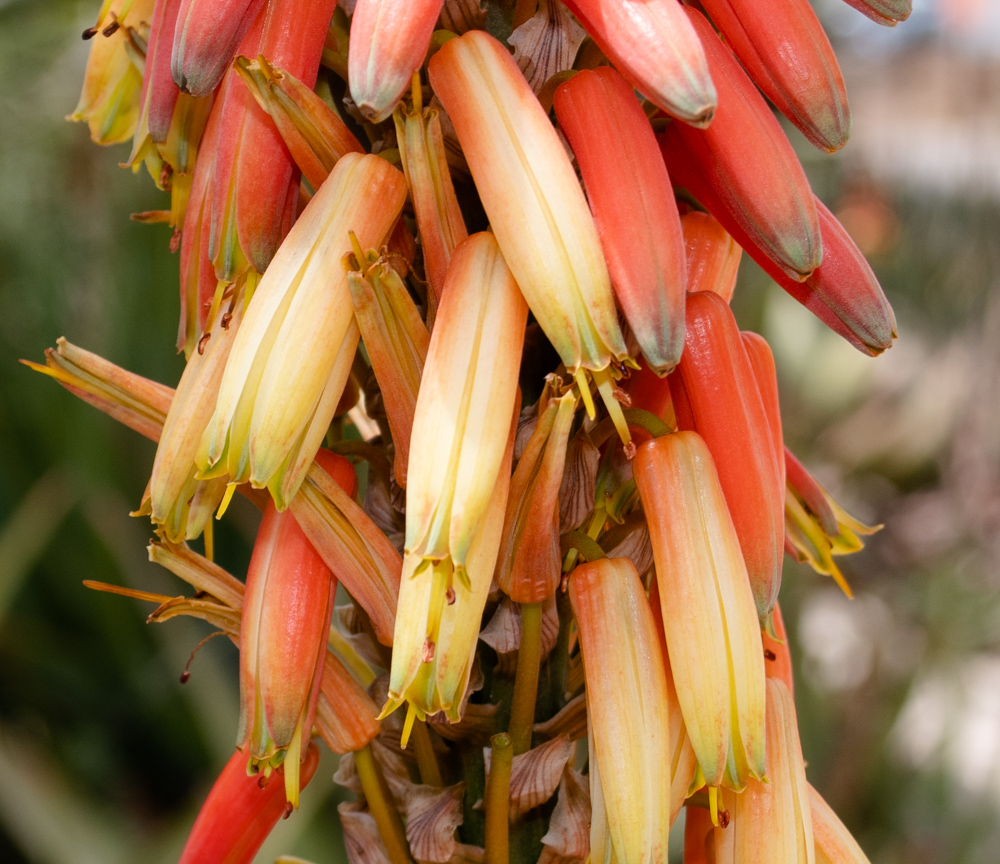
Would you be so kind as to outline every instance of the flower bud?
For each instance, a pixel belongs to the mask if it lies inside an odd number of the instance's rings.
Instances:
[[[685,9],[705,47],[712,76],[719,91],[719,107],[710,127],[700,131],[684,124],[672,123],[659,140],[673,181],[689,189],[721,221],[731,235],[740,240],[716,209],[716,202],[790,279],[800,281],[820,265],[823,252],[817,211],[806,175],[776,118],[730,51],[700,12]],[[707,202],[706,191],[714,199]]]
[[[814,864],[815,854],[809,798],[793,700],[785,686],[779,679],[769,678],[767,682],[767,782],[751,779],[742,794],[723,790],[722,801],[730,817],[728,826],[714,828],[715,864],[770,864],[781,861],[790,864]]]
[[[566,4],[575,14],[606,55],[632,86],[669,114],[695,126],[704,127],[712,120],[717,103],[716,91],[699,35],[685,16],[679,3],[643,0],[570,0]]]
[[[765,745],[764,722],[764,663],[757,617],[744,561],[713,461],[705,442],[694,432],[678,432],[641,444],[632,467],[650,531],[670,662],[687,732],[707,784],[741,790],[750,777],[763,778]]]
[[[682,231],[673,190],[650,124],[631,88],[614,69],[603,67],[578,73],[556,89],[554,105],[560,125],[576,155],[618,303],[649,365],[659,374],[667,374],[677,363],[683,348],[686,269]]]
[[[864,14],[872,20],[885,26],[894,26],[899,22],[907,20],[912,11],[912,0],[844,0],[851,6]]]
[[[359,337],[341,258],[350,248],[348,232],[354,230],[363,248],[380,246],[401,210],[405,195],[404,176],[378,156],[349,154],[342,158],[297,221],[256,290],[234,344],[221,383],[215,413],[206,430],[197,458],[201,472],[228,473],[233,483],[249,481],[257,488],[267,486],[282,510],[294,496],[328,428],[349,373]]]
[[[742,250],[714,216],[705,212],[691,211],[680,217],[685,242],[688,291],[713,291],[721,296],[727,303],[731,300],[735,287]]]
[[[573,169],[554,128],[505,47],[483,31],[472,31],[449,41],[430,59],[430,81],[453,123],[500,249],[535,317],[572,374],[581,368],[597,371],[606,369],[613,360],[622,360],[628,354],[618,323],[608,274],[596,228]]]
[[[771,102],[819,149],[831,152],[838,150],[846,143],[852,126],[844,81],[832,47],[818,18],[807,0],[790,0],[776,7],[747,0],[703,0],[704,8],[750,76]]]
[[[780,584],[783,553],[784,497],[768,415],[731,310],[719,296],[709,291],[689,294],[687,306],[687,337],[684,354],[671,385],[679,428],[696,430],[711,451],[740,543],[760,617],[764,620],[773,606]]]
[[[740,336],[756,382],[770,431],[770,437],[779,489],[785,487],[785,453],[776,368],[773,353],[764,337],[752,331],[741,331]]]
[[[549,398],[540,415],[534,432],[525,447],[511,481],[499,558],[495,576],[498,586],[518,604],[540,603],[554,594],[560,582],[562,561],[559,540],[559,493],[565,465],[568,439],[576,408],[576,397],[571,391],[561,396]]]
[[[348,76],[351,96],[363,115],[373,123],[379,123],[389,117],[410,84],[413,74],[423,63],[444,0],[358,0],[351,22],[348,62]]]
[[[672,763],[666,671],[650,608],[636,570],[628,559],[601,559],[578,566],[569,577],[569,593],[578,628],[585,673],[590,751],[591,796],[594,812],[591,833],[591,855],[595,861],[615,860],[621,864],[664,864],[668,859],[668,836],[671,816],[669,783],[664,783],[663,770]]]
[[[237,750],[229,760],[213,786],[196,819],[180,857],[179,864],[251,864],[256,854],[281,817],[287,812],[283,786],[275,776],[247,775],[246,756]],[[319,762],[319,751],[315,745],[309,744],[298,773],[302,789],[310,782]]]

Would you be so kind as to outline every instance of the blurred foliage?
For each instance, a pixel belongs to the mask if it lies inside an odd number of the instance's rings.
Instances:
[[[153,379],[175,384],[183,365],[172,349],[177,318],[177,261],[167,250],[167,229],[131,223],[125,214],[163,205],[151,183],[117,167],[127,148],[101,150],[89,142],[85,128],[62,120],[74,106],[88,47],[78,37],[95,7],[72,0],[0,2],[0,116],[5,117],[0,156],[0,485],[0,860],[16,864],[174,860],[207,786],[232,750],[237,708],[235,650],[221,639],[198,654],[188,686],[177,677],[207,627],[185,620],[147,628],[141,604],[87,591],[79,584],[87,577],[170,594],[181,589],[173,577],[145,561],[148,526],[126,514],[140,501],[154,447],[15,362],[20,357],[38,360],[59,335]],[[1000,544],[1000,258],[998,201],[928,196],[915,188],[886,187],[843,160],[803,152],[817,190],[836,209],[868,253],[898,314],[901,340],[883,359],[866,360],[827,331],[746,262],[734,305],[742,323],[767,335],[779,361],[787,442],[858,517],[887,524],[865,552],[844,564],[858,599],[850,603],[825,579],[787,561],[782,600],[797,664],[797,701],[809,776],[853,830],[875,864],[987,864],[1000,848]],[[299,815],[282,824],[258,861],[289,851],[323,863],[344,860],[331,781],[334,759],[327,754]],[[233,573],[245,573],[257,516],[238,499],[218,531],[218,557]]]

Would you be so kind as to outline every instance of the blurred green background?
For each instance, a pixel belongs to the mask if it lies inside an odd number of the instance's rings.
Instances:
[[[855,134],[843,155],[824,157],[793,136],[816,187],[866,251],[899,317],[900,341],[883,358],[867,360],[830,333],[746,262],[734,304],[742,324],[766,334],[778,359],[787,442],[855,515],[886,526],[863,553],[843,563],[858,598],[848,602],[830,581],[788,561],[781,597],[797,663],[797,703],[809,776],[854,832],[875,864],[996,864],[1000,844],[1000,280],[1000,13],[990,0],[918,1],[913,19],[890,32],[877,28],[838,0],[816,2],[838,46],[854,109]],[[19,357],[38,360],[59,335],[141,374],[174,385],[183,365],[173,349],[178,304],[176,258],[168,253],[168,228],[137,225],[126,214],[166,206],[147,177],[118,168],[128,147],[101,149],[90,143],[85,127],[63,121],[75,105],[88,49],[78,35],[91,21],[97,4],[63,0],[0,0],[0,405],[0,861],[11,864],[73,864],[174,861],[207,787],[232,750],[237,711],[236,650],[225,640],[212,641],[197,657],[187,686],[177,680],[191,650],[209,627],[186,619],[147,627],[144,604],[87,591],[80,581],[96,579],[169,594],[182,590],[172,576],[145,561],[148,525],[127,515],[140,502],[154,446],[15,362]],[[298,816],[281,824],[257,861],[291,852],[317,862],[343,862],[332,782],[334,759],[327,753]],[[254,511],[237,499],[217,539],[219,561],[242,577],[255,527]]]

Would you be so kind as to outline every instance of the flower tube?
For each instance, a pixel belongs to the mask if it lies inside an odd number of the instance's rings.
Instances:
[[[735,240],[729,235],[716,218],[707,212],[691,211],[680,217],[686,253],[687,279],[687,291],[713,291],[721,296],[727,303],[731,301],[735,287],[742,250]]]
[[[707,785],[742,790],[750,777],[762,778],[765,772],[764,693],[764,660],[756,612],[744,561],[713,461],[705,442],[694,432],[680,432],[652,440],[639,447],[632,468],[649,527],[670,663],[687,732]]]
[[[591,796],[595,810],[591,832],[591,850],[594,860],[607,861],[609,840],[611,858],[623,864],[666,864],[671,810],[670,784],[663,781],[662,768],[671,764],[669,707],[666,672],[653,618],[641,581],[630,559],[599,559],[576,567],[569,579],[570,598],[579,629],[585,672],[591,764]]]
[[[556,89],[554,104],[559,123],[577,158],[618,302],[648,364],[659,374],[666,374],[676,365],[683,349],[686,267],[683,236],[674,193],[650,124],[631,88],[614,69],[603,67],[578,73]]]
[[[349,374],[359,336],[341,257],[350,249],[349,231],[354,231],[364,249],[381,245],[401,210],[406,193],[403,175],[378,156],[345,154],[303,212],[255,292],[235,342],[224,373],[214,414],[205,432],[197,458],[202,473],[228,473],[232,482],[270,488],[277,505],[283,509],[295,494],[325,434]]]

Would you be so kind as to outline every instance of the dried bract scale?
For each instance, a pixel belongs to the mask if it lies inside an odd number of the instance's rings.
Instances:
[[[82,91],[77,106],[67,119],[88,124],[92,141],[104,145],[121,143],[132,137],[138,121],[142,82],[142,70],[131,57],[128,47],[129,29],[151,19],[154,6],[153,0],[136,0],[123,18],[117,18],[127,0],[114,0],[108,9],[121,25],[109,36],[101,34],[92,41]]]
[[[765,4],[748,0],[703,0],[702,5],[753,80],[773,104],[819,149],[830,152],[840,149],[847,141],[851,128],[851,118],[844,81],[834,52],[820,22],[808,0],[788,0],[780,4]]]
[[[573,169],[554,128],[505,47],[482,31],[472,31],[445,44],[433,57],[429,65],[431,83],[453,122],[497,241],[530,308],[571,374],[583,369],[604,375],[611,362],[625,359],[627,352],[619,326],[609,279],[596,227]]]
[[[735,240],[729,235],[716,218],[707,212],[692,211],[680,216],[686,254],[687,276],[687,291],[713,291],[721,296],[728,303],[732,298],[736,283],[742,250]]]
[[[287,813],[284,788],[279,776],[247,775],[246,756],[237,750],[226,764],[207,797],[192,828],[180,857],[178,864],[250,864],[276,824]],[[319,763],[319,751],[315,745],[308,744],[299,771],[299,781],[303,789],[310,781]]]
[[[423,107],[420,86],[413,89],[413,103],[409,112],[399,107],[393,114],[400,155],[409,188],[420,236],[426,278],[430,284],[436,302],[440,301],[447,270],[456,246],[469,236],[456,196],[448,163],[438,110]]]
[[[750,777],[764,777],[765,723],[764,664],[757,616],[744,561],[712,458],[703,440],[693,432],[679,432],[640,445],[632,466],[649,526],[671,668],[687,732],[707,784],[742,790]]]
[[[567,4],[615,66],[633,86],[663,110],[684,122],[703,127],[711,123],[717,104],[716,90],[699,36],[684,15],[680,4],[670,0],[570,0]]]
[[[402,174],[377,156],[344,155],[297,221],[254,294],[226,365],[215,412],[203,438],[197,462],[204,473],[228,473],[232,483],[249,481],[256,487],[268,486],[277,505],[283,509],[296,493],[328,428],[350,371],[359,337],[341,258],[350,248],[349,231],[355,232],[363,248],[380,247],[402,209],[406,186]]]
[[[372,123],[379,123],[390,116],[410,84],[412,75],[424,61],[443,0],[358,0],[351,22],[348,62],[348,78],[351,96],[361,113]]]
[[[262,53],[254,60],[238,56],[234,67],[262,109],[270,115],[293,159],[307,181],[316,189],[323,183],[338,160],[349,152],[363,153],[364,149],[339,116],[308,86],[289,72],[271,63]]]
[[[559,540],[559,491],[564,472],[568,439],[575,412],[577,398],[571,391],[563,395],[549,398],[512,477],[499,559],[495,576],[498,586],[517,603],[530,604],[541,602],[554,594],[561,577],[561,558]]]
[[[683,124],[672,123],[659,139],[672,179],[690,191],[733,233],[718,207],[740,225],[761,251],[792,279],[800,281],[820,265],[823,253],[818,216],[806,175],[777,120],[732,53],[700,12],[686,10],[705,46],[709,65],[720,94],[719,107],[710,127],[699,131]]]
[[[628,559],[601,559],[578,566],[569,577],[569,593],[578,626],[585,670],[591,761],[591,796],[594,812],[591,833],[591,855],[595,861],[617,860],[621,864],[662,864],[667,861],[670,814],[669,785],[663,782],[663,767],[671,763],[666,671],[650,608],[636,570]]]
[[[740,795],[724,789],[721,800],[729,816],[729,825],[714,828],[715,864],[772,864],[777,861],[792,864],[813,864],[815,857],[810,804],[793,700],[785,686],[779,679],[769,678],[767,684],[767,783],[752,779]]]
[[[689,295],[687,306],[687,339],[683,358],[671,382],[679,428],[697,431],[711,451],[741,547],[761,620],[768,616],[779,591],[783,556],[784,492],[769,417],[732,311],[719,296],[709,291]]]
[[[651,127],[631,87],[614,69],[606,67],[580,72],[556,89],[554,105],[559,123],[577,158],[617,300],[650,368],[664,375],[676,365],[683,349],[686,266],[682,231],[672,187]]]
[[[539,0],[537,12],[514,30],[507,41],[514,49],[513,57],[532,90],[538,95],[554,75],[572,68],[577,53],[587,34],[583,28],[573,19],[559,0]]]

